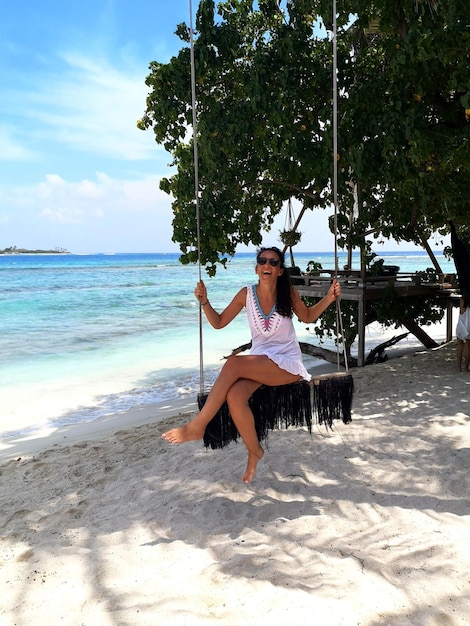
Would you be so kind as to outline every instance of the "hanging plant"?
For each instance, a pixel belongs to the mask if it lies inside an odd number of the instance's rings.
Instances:
[[[292,247],[299,243],[301,239],[302,233],[295,230],[281,230],[280,233],[280,239],[283,244],[288,247]]]

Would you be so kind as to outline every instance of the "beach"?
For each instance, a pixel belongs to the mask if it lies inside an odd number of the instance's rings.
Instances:
[[[329,624],[333,626],[468,625],[470,617],[470,434],[470,373],[456,371],[454,341],[433,350],[411,352],[380,364],[353,370],[355,389],[352,424],[338,423],[330,432],[316,425],[310,434],[304,429],[271,432],[265,444],[266,454],[251,485],[240,482],[246,461],[243,444],[233,444],[222,450],[205,450],[200,441],[172,447],[160,438],[164,431],[185,421],[193,412],[195,398],[172,404],[150,405],[88,423],[65,426],[44,437],[22,437],[0,450],[1,585],[0,622],[1,626],[101,625],[298,624]]]

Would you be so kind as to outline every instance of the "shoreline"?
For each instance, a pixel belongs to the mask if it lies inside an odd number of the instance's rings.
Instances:
[[[3,416],[0,428],[0,450],[2,442],[54,431],[63,425],[92,421],[128,410],[138,409],[144,405],[156,405],[178,403],[182,400],[197,396],[199,385],[198,371],[194,365],[197,360],[196,352],[189,358],[185,352],[185,372],[181,378],[175,361],[171,362],[167,360],[165,374],[161,368],[156,385],[145,384],[145,379],[154,368],[150,359],[137,365],[137,369],[127,368],[123,363],[114,371],[106,372],[107,361],[98,378],[90,363],[87,369],[62,379],[53,376],[50,380],[38,381],[35,373],[34,381],[30,375],[18,380],[5,388],[3,400]],[[220,346],[214,342],[219,338],[214,335],[205,337],[205,375],[208,386],[216,375],[222,363]],[[425,349],[415,337],[409,334],[406,338],[386,349],[386,355],[391,359],[410,351]],[[312,375],[335,371],[336,365],[322,359],[304,355],[304,363]],[[367,338],[366,353],[384,341],[402,333],[402,329],[389,329],[381,334],[372,328]],[[444,343],[446,330],[443,320],[433,326],[429,333],[438,344]],[[225,354],[242,341],[233,340],[224,338]],[[299,341],[308,342],[312,339],[310,335],[298,333]],[[184,350],[185,346],[180,343],[179,347]],[[352,354],[357,355],[353,345]],[[139,382],[144,379],[144,386]]]
[[[61,426],[45,426],[32,432],[28,432],[7,436],[0,435],[0,464],[15,460],[23,460],[34,456],[48,449],[73,445],[85,441],[102,440],[112,436],[117,432],[123,429],[129,429],[160,422],[169,418],[187,416],[196,412],[197,408],[197,395],[191,395],[179,399],[175,399],[142,405],[89,420]],[[400,359],[406,356],[429,351],[422,345],[401,346],[397,344],[387,350],[388,362]],[[325,361],[307,369],[314,375],[328,374],[336,371],[336,365]],[[361,378],[364,370],[371,371],[377,364],[349,370],[354,378]],[[441,343],[435,350],[445,347],[447,343]]]
[[[135,428],[164,420],[170,417],[186,415],[194,412],[197,407],[195,397],[191,400],[187,398],[177,401],[156,403],[144,405],[131,409],[92,420],[53,428],[45,428],[32,434],[8,438],[0,438],[0,465],[13,460],[22,460],[33,457],[39,453],[49,449],[73,445],[80,442],[106,439],[122,429]]]

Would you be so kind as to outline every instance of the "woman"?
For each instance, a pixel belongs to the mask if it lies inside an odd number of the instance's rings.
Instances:
[[[276,386],[297,382],[302,379],[310,380],[311,376],[304,367],[292,320],[293,313],[304,323],[313,323],[341,293],[340,285],[334,280],[325,297],[310,308],[305,305],[296,289],[290,285],[289,275],[285,270],[283,253],[276,246],[258,250],[256,270],[259,284],[242,288],[227,307],[220,314],[214,310],[209,302],[204,282],[200,280],[193,293],[200,302],[209,323],[216,329],[224,328],[246,307],[252,338],[252,347],[249,355],[237,355],[228,358],[212,388],[202,409],[192,421],[181,427],[166,432],[161,436],[168,442],[177,444],[202,438],[208,424],[226,400],[233,421],[248,451],[247,466],[242,478],[243,482],[250,483],[255,475],[257,465],[264,454],[255,430],[254,418],[248,403],[250,396],[262,385]]]
[[[469,372],[470,362],[470,308],[462,297],[460,302],[459,317],[456,329],[457,341],[457,363],[458,371],[462,371],[462,357],[464,361],[464,370]]]

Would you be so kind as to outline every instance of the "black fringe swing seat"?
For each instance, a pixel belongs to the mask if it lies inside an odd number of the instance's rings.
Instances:
[[[254,415],[256,431],[259,441],[266,439],[270,430],[285,429],[292,427],[306,427],[310,433],[314,422],[332,429],[334,420],[340,419],[346,424],[351,421],[351,408],[353,392],[353,380],[350,375],[341,372],[335,375],[325,375],[314,379],[310,382],[304,381],[278,386],[262,386],[254,392],[248,403]],[[207,426],[204,435],[203,440],[205,448],[220,449],[240,438],[232,419],[227,405],[225,402]],[[198,394],[198,403],[200,410],[204,405],[208,394]]]

